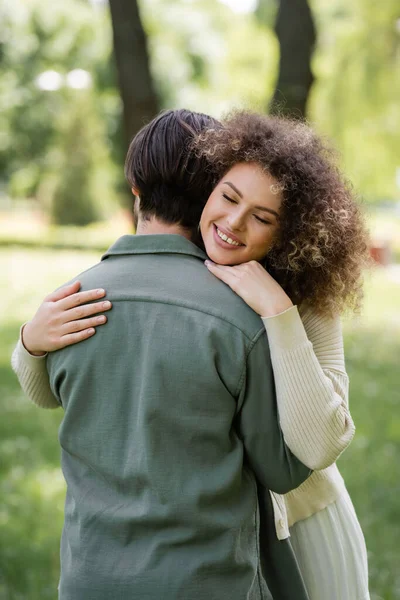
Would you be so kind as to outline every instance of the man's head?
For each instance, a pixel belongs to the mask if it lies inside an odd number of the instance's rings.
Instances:
[[[135,194],[140,197],[140,216],[145,219],[153,217],[168,224],[177,224],[187,229],[194,229],[198,226],[202,210],[215,182],[215,177],[206,159],[197,157],[192,148],[193,138],[205,129],[220,127],[219,122],[208,115],[181,109],[164,111],[140,130],[130,144],[125,164],[125,175]]]

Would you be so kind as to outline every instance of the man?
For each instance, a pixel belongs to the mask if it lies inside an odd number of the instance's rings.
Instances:
[[[52,389],[66,413],[59,432],[67,491],[61,549],[60,600],[257,600],[271,597],[261,572],[259,529],[260,512],[257,495],[263,496],[261,516],[265,521],[265,532],[272,521],[266,488],[283,494],[301,484],[310,473],[286,448],[278,423],[268,345],[262,321],[238,296],[208,272],[203,263],[207,255],[189,240],[214,181],[205,164],[188,151],[192,136],[217,123],[205,115],[183,111],[167,111],[143,128],[131,144],[126,163],[127,178],[139,198],[137,236],[123,236],[107,252],[100,263],[79,276],[83,289],[103,286],[113,304],[108,325],[87,342],[50,354],[47,363]],[[295,565],[271,534],[264,569],[275,598],[306,598]],[[281,581],[292,581],[287,590]]]

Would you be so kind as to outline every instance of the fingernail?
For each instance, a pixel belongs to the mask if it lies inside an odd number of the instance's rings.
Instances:
[[[105,294],[105,290],[103,289],[98,289],[97,292],[97,296],[99,297],[104,295]]]
[[[205,260],[205,265],[208,266],[211,264],[211,261],[207,260]]]
[[[100,316],[98,317],[97,318],[97,323],[104,323],[106,321],[106,317],[104,316]]]
[[[111,303],[109,301],[105,301],[103,304],[103,308],[105,308],[106,309],[111,307]]]
[[[87,333],[89,334],[87,335],[93,335],[95,333],[95,329],[89,329]]]

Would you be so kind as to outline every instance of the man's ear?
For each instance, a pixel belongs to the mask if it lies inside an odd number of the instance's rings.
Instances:
[[[137,230],[138,225],[139,221],[140,204],[140,200],[139,196],[135,194],[134,190],[132,188],[132,191],[135,197],[134,199],[133,206],[133,221],[135,230]]]

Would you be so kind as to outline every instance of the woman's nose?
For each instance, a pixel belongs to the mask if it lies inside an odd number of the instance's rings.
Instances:
[[[244,219],[242,214],[238,212],[235,213],[230,215],[227,219],[227,225],[233,230],[239,230],[243,228]]]

